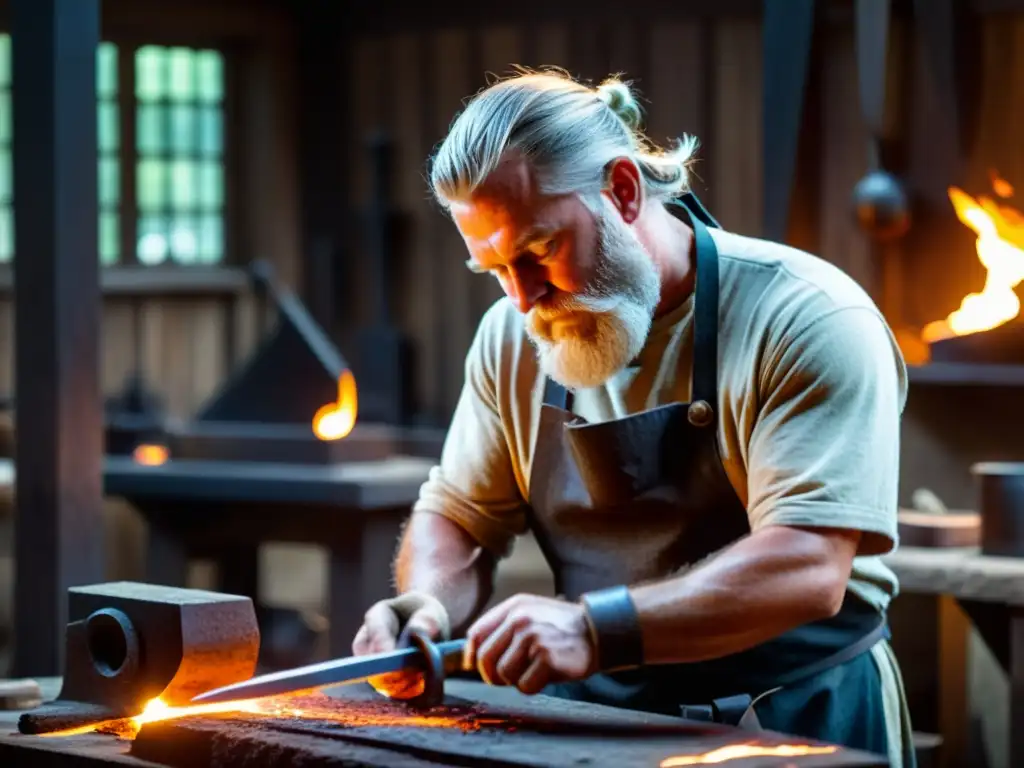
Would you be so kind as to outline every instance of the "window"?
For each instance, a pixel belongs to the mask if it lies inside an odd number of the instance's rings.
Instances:
[[[97,55],[98,185],[98,250],[102,265],[220,264],[225,255],[224,64],[219,51],[157,46],[119,49],[114,43],[101,43]],[[0,262],[10,262],[14,253],[12,197],[10,37],[0,34]],[[134,168],[134,184],[123,184],[122,167]],[[134,66],[119,66],[119,56],[134,57]],[[134,146],[125,146],[120,137],[135,135]]]
[[[223,66],[218,52],[148,46],[136,50],[135,64],[137,177],[138,237],[138,261],[143,264],[157,264],[169,261],[183,264],[220,262],[223,256],[224,165],[223,160]]]

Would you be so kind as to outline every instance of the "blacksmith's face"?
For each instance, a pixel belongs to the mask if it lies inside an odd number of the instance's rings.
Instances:
[[[575,195],[546,198],[537,193],[528,162],[514,158],[505,161],[469,199],[452,205],[453,218],[470,252],[469,269],[494,275],[509,298],[526,317],[526,331],[537,350],[542,371],[569,389],[599,386],[631,362],[643,348],[660,294],[660,279],[651,258],[626,220],[636,220],[632,202],[621,200],[613,183],[602,196],[597,216]]]

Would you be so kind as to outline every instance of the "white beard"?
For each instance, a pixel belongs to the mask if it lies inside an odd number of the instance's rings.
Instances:
[[[532,308],[526,318],[527,333],[537,350],[541,371],[569,390],[600,386],[628,365],[638,356],[647,340],[654,312],[660,300],[660,278],[649,256],[632,231],[613,213],[605,213],[598,221],[598,269],[592,284],[579,294],[559,296],[554,302]]]

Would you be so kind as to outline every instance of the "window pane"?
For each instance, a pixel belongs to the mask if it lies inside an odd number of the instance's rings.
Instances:
[[[137,107],[136,128],[136,140],[138,151],[144,154],[157,154],[166,150],[165,131],[165,111],[160,105],[150,104],[142,104]]]
[[[194,92],[194,80],[193,53],[189,49],[179,48],[174,48],[169,51],[168,58],[170,69],[170,84],[169,94],[172,100],[192,100]]]
[[[99,205],[104,206],[116,206],[119,201],[119,160],[115,158],[102,158],[99,163],[98,183]]]
[[[138,163],[137,172],[137,202],[140,209],[146,211],[155,211],[165,207],[167,202],[167,190],[166,163],[160,160],[144,159]]]
[[[11,207],[0,207],[0,261],[10,261],[13,256],[13,219]]]
[[[117,102],[103,101],[98,104],[98,144],[101,152],[114,152],[118,150],[119,140],[118,107]]]
[[[208,215],[200,218],[198,222],[199,240],[199,258],[200,262],[209,264],[218,263],[222,260],[223,250],[223,243],[222,220],[220,216]]]
[[[102,97],[114,97],[117,93],[117,50],[115,45],[108,43],[101,43],[97,52],[97,92]]]
[[[196,142],[196,110],[190,105],[173,105],[171,109],[171,146],[174,151],[183,154],[195,152]]]
[[[207,210],[220,208],[223,204],[223,168],[220,163],[207,161],[198,164],[198,181],[197,200],[198,206]]]
[[[176,160],[171,163],[171,203],[174,208],[187,209],[194,205],[196,196],[196,184],[195,163],[188,160]]]
[[[156,265],[165,261],[168,255],[167,230],[167,223],[162,217],[148,216],[141,216],[138,222],[138,240],[137,257],[140,263],[147,265]]]
[[[197,260],[199,244],[194,220],[187,218],[177,218],[172,225],[170,239],[171,258],[175,261],[182,264],[194,264]]]
[[[11,142],[12,131],[11,95],[9,91],[2,91],[0,94],[0,143]]]
[[[101,264],[106,265],[114,264],[118,261],[120,240],[118,213],[109,211],[100,213],[99,226],[99,251]]]
[[[136,95],[141,100],[152,100],[161,98],[165,94],[164,81],[164,61],[163,52],[160,48],[153,46],[146,46],[138,49],[136,53]]]
[[[216,155],[221,153],[223,140],[222,131],[222,111],[218,108],[207,107],[202,109],[200,113],[199,130],[199,149],[203,154]]]
[[[223,70],[221,57],[219,53],[212,51],[200,51],[196,54],[197,96],[200,101],[218,101],[222,98],[223,88]]]
[[[0,150],[0,203],[10,200],[12,195],[12,173],[11,154],[9,148],[4,148]]]
[[[6,34],[0,34],[0,86],[5,85],[10,83],[10,58],[11,54],[10,43],[10,37]]]

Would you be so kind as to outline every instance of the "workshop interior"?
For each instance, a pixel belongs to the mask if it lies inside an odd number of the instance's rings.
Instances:
[[[434,706],[415,708],[356,684],[251,702],[192,705],[194,696],[261,675],[347,658],[368,606],[392,594],[395,547],[421,487],[438,461],[465,378],[466,355],[483,314],[503,295],[499,283],[467,271],[464,241],[427,189],[426,162],[468,97],[518,66],[555,66],[594,84],[616,72],[643,96],[645,131],[657,143],[687,134],[699,139],[692,189],[723,228],[819,254],[854,278],[883,312],[907,365],[907,396],[900,432],[899,547],[883,558],[901,584],[887,616],[910,710],[918,766],[1010,768],[1024,764],[1024,332],[1020,306],[1024,251],[1024,0],[679,0],[675,2],[354,3],[326,0],[0,0],[0,764],[68,766],[569,766],[889,766],[883,757],[769,733],[754,737],[724,725],[626,713],[489,686],[451,669],[428,642],[407,652],[430,670]],[[493,604],[516,593],[556,594],[541,545],[527,534],[498,566]]]

